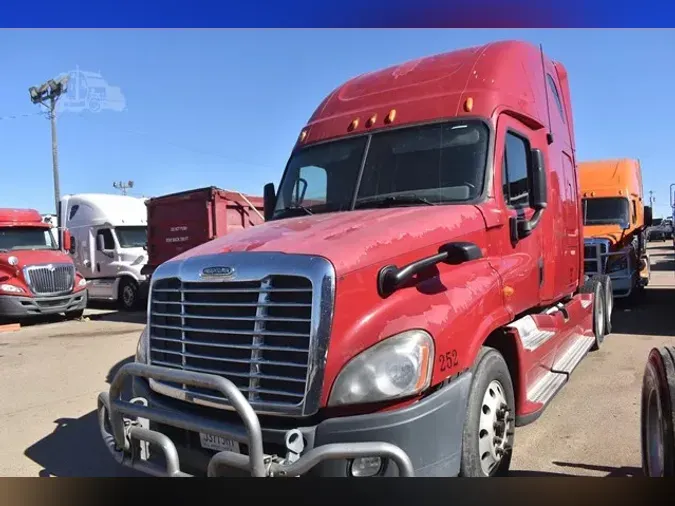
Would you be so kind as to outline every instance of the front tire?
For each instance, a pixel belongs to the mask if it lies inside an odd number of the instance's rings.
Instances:
[[[648,477],[675,477],[675,347],[665,347],[661,349],[654,348],[650,352],[644,374],[641,396],[641,434],[642,466],[644,475]]]
[[[81,310],[76,310],[68,312],[65,313],[66,318],[70,320],[76,320],[81,319],[84,313],[84,309],[79,309]]]
[[[125,277],[120,282],[118,298],[119,304],[122,309],[126,311],[133,311],[138,306],[138,291],[139,293],[138,285],[135,280]]]
[[[475,362],[471,389],[469,395],[465,424],[463,433],[460,477],[483,477],[504,476],[508,474],[512,456],[515,422],[515,398],[512,380],[506,363],[502,355],[495,348],[483,347]]]

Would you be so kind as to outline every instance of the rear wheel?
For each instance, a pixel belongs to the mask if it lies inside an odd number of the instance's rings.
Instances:
[[[607,282],[605,280],[609,276],[601,275],[595,275],[586,281],[581,289],[581,293],[590,293],[594,295],[593,304],[593,329],[595,336],[595,341],[591,349],[594,351],[599,349],[607,332],[606,328],[607,316],[607,302],[605,296]]]
[[[472,384],[469,396],[462,443],[462,453],[460,475],[466,477],[481,477],[504,476],[508,473],[511,462],[515,423],[515,400],[513,386],[507,365],[501,354],[493,348],[484,347],[479,354],[474,367]]]
[[[612,282],[610,276],[604,276],[603,285],[604,289],[605,305],[605,335],[611,334],[612,330],[612,323],[611,321],[614,303]]]
[[[643,473],[649,477],[675,477],[675,347],[665,347],[660,349],[654,348],[649,355],[643,379],[643,384],[641,398],[641,431],[642,463]]]

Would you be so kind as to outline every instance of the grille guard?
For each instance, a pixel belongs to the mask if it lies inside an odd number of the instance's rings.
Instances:
[[[214,455],[209,462],[207,473],[209,477],[223,476],[222,468],[234,468],[249,471],[252,477],[301,476],[325,460],[379,457],[394,461],[402,477],[414,477],[413,465],[407,454],[398,446],[383,442],[336,443],[313,448],[292,461],[275,455],[264,455],[262,432],[257,415],[240,390],[230,381],[220,376],[179,370],[131,362],[120,368],[111,383],[109,391],[98,395],[98,419],[102,437],[112,455],[118,463],[155,476],[176,477],[193,477],[181,470],[177,448],[170,438],[160,432],[148,429],[124,415],[147,419],[186,430],[206,432],[235,440],[248,445],[249,456],[229,451],[222,451]],[[128,401],[120,399],[125,378],[133,376],[162,381],[167,381],[216,390],[227,398],[244,423],[245,431],[239,432],[226,431],[214,421],[198,415],[149,407],[135,399]],[[143,443],[153,444],[160,448],[165,457],[166,467],[161,467],[147,460],[147,456],[142,447]]]

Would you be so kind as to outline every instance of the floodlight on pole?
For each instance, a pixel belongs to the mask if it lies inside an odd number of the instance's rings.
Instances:
[[[53,175],[54,181],[54,188],[55,210],[58,217],[59,214],[60,189],[58,161],[58,152],[56,126],[56,105],[57,101],[61,95],[67,92],[67,86],[69,77],[67,75],[55,79],[51,79],[37,87],[33,86],[29,88],[29,92],[32,103],[41,105],[47,108],[51,126],[52,148]]]

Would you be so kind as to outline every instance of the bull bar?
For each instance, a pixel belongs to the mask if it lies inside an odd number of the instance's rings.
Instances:
[[[98,397],[98,420],[102,437],[108,449],[118,463],[151,475],[166,477],[192,477],[193,475],[181,471],[178,450],[170,438],[160,432],[144,427],[140,421],[127,418],[124,415],[153,421],[185,430],[203,432],[235,440],[248,445],[248,456],[227,450],[216,453],[209,461],[207,472],[208,477],[222,476],[224,468],[234,468],[247,471],[254,477],[301,476],[325,460],[377,457],[392,460],[397,466],[401,477],[414,477],[413,465],[408,455],[398,446],[384,442],[370,442],[336,443],[319,446],[292,458],[264,454],[262,431],[257,414],[239,389],[230,380],[219,376],[138,363],[128,363],[119,369],[110,385],[109,392],[101,392]],[[237,432],[225,430],[215,421],[195,414],[164,410],[151,407],[142,398],[125,401],[121,397],[124,380],[129,377],[136,377],[171,382],[215,390],[222,394],[229,402],[243,422],[246,431]],[[143,443],[154,445],[162,451],[165,459],[164,468],[148,461],[148,452],[142,448]],[[299,431],[291,430],[286,435],[287,446],[290,450],[289,438]]]
[[[591,276],[595,274],[604,274],[606,270],[606,266],[607,260],[611,257],[626,257],[630,264],[630,256],[629,252],[625,250],[603,253],[601,253],[600,245],[594,245],[596,249],[596,254],[595,258],[584,259],[585,274]],[[621,274],[622,270],[615,273],[607,274],[615,281],[632,280],[635,269],[629,269],[622,271],[629,274]],[[622,293],[614,294],[614,298],[626,298],[630,296],[633,290],[632,284],[626,291]],[[647,282],[640,277],[639,283],[644,286]],[[594,264],[594,268],[590,269],[586,268],[586,265],[591,263]]]

